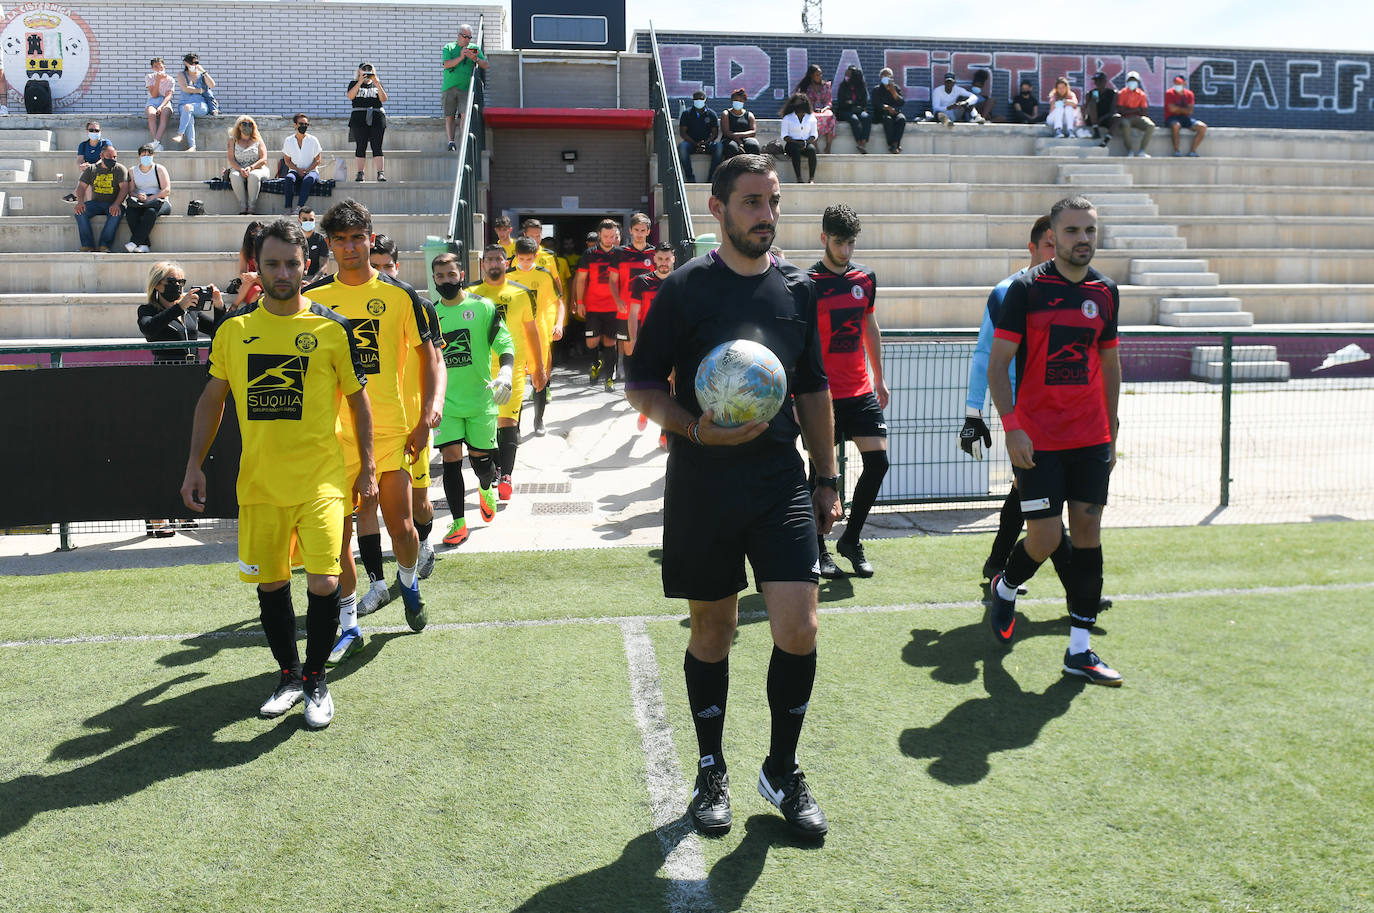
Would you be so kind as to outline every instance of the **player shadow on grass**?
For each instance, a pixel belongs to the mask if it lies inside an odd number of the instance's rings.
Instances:
[[[932,758],[927,770],[933,778],[952,786],[970,785],[984,779],[991,770],[990,757],[993,753],[1021,749],[1033,744],[1049,722],[1067,712],[1074,697],[1087,685],[1081,678],[1063,676],[1042,693],[1024,691],[1004,667],[1007,650],[995,642],[985,624],[981,622],[944,632],[915,628],[911,641],[903,650],[903,659],[911,665],[932,667],[931,678],[946,684],[965,685],[977,679],[977,664],[982,661],[983,685],[988,697],[971,699],[952,709],[942,720],[927,728],[908,728],[898,737],[902,753],[913,758]],[[1033,623],[1018,613],[1017,642],[1044,635],[1067,636],[1068,626],[1066,617]]]
[[[516,908],[512,913],[568,913],[572,911],[596,911],[600,913],[635,913],[666,908],[665,899],[674,903],[674,909],[706,909],[728,913],[742,909],[747,897],[761,875],[770,847],[798,845],[783,820],[775,815],[761,814],[750,817],[744,824],[745,835],[734,849],[715,863],[705,880],[673,880],[661,874],[665,856],[693,831],[685,817],[635,837],[625,847],[620,857],[610,864],[544,888]],[[812,841],[806,846],[820,846]]]
[[[144,690],[84,721],[84,726],[96,730],[64,741],[51,750],[48,761],[66,764],[94,759],[68,770],[48,775],[25,774],[0,784],[0,838],[15,832],[40,813],[112,802],[135,794],[155,784],[201,771],[224,770],[249,764],[306,728],[299,708],[278,719],[257,719],[257,709],[276,684],[278,672],[274,671],[184,691],[177,690],[208,675],[204,672],[188,672]],[[371,637],[367,649],[346,667],[330,674],[330,682],[340,681],[375,658],[385,641],[400,634]],[[222,729],[253,719],[257,734],[246,740],[227,740],[216,737]]]

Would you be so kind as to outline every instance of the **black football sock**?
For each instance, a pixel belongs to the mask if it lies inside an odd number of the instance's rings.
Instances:
[[[462,468],[462,461],[443,461],[442,486],[454,521],[463,519],[465,514],[465,485]]]
[[[415,527],[417,532],[418,538],[421,543],[426,543],[433,529],[433,519],[424,523],[415,523]]]
[[[469,460],[478,480],[480,487],[489,489],[497,479],[498,473],[496,464],[490,453],[478,454],[469,451]]]
[[[542,425],[546,406],[548,401],[547,387],[536,392],[534,398],[534,419],[536,426]]]
[[[517,427],[499,427],[497,431],[497,438],[500,472],[502,476],[512,475],[515,463],[519,440],[519,432]]]
[[[1032,578],[1043,562],[1038,562],[1031,558],[1026,551],[1023,539],[1014,546],[1006,562],[1004,574],[1004,583],[1009,587],[1017,587]]]
[[[1072,566],[1073,548],[1071,540],[1067,530],[1062,530],[1060,543],[1052,553],[1050,559],[1057,575],[1065,589],[1066,595],[1072,595],[1074,586]]]
[[[617,363],[618,351],[618,347],[613,344],[609,346],[603,346],[601,358],[603,369],[602,379],[612,379],[614,370]]]
[[[889,466],[889,461],[885,450],[877,449],[861,453],[863,468],[849,506],[849,519],[842,540],[850,544],[858,544],[867,517],[876,499]]]
[[[814,651],[804,656],[785,652],[775,645],[768,670],[766,687],[771,716],[770,747],[768,762],[769,775],[781,776],[794,770],[796,750],[815,680],[818,654]]]
[[[1073,548],[1070,566],[1070,578],[1073,584],[1069,592],[1070,626],[1089,629],[1095,624],[1103,586],[1103,550],[1099,546],[1094,548]]]
[[[291,671],[298,675],[302,672],[296,640],[296,620],[292,605],[289,585],[267,593],[258,587],[257,593],[260,606],[260,618],[269,647],[277,663],[279,669]],[[337,621],[337,607],[334,615]]]
[[[380,532],[371,534],[361,534],[357,536],[358,546],[362,563],[371,580],[384,580],[384,568]]]
[[[317,676],[323,669],[337,635],[339,614],[340,588],[336,586],[332,592],[324,595],[308,593],[306,644],[306,657],[303,671],[306,676]]]
[[[722,745],[729,677],[729,662],[727,658],[715,663],[706,663],[685,652],[684,669],[689,705],[692,712],[702,767],[715,765],[722,770],[726,768]]]
[[[999,570],[1004,568],[1011,551],[1021,532],[1023,522],[1017,488],[1012,487],[1002,506],[999,518],[999,526],[986,564]]]
[[[617,371],[616,375],[617,379],[623,379],[625,376],[625,371],[624,352],[617,345]]]

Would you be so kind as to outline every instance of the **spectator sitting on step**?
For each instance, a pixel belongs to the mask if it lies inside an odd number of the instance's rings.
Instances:
[[[1149,106],[1147,96],[1141,85],[1138,72],[1131,71],[1126,74],[1126,87],[1117,93],[1116,104],[1117,112],[1122,119],[1118,127],[1126,147],[1128,157],[1150,157],[1146,150],[1156,128],[1154,122],[1146,115]]]
[[[864,80],[862,70],[856,66],[850,66],[847,70],[845,79],[835,91],[833,110],[837,118],[847,121],[851,126],[859,153],[867,154],[866,146],[872,129],[872,116],[868,109],[870,94]]]
[[[156,153],[162,151],[161,138],[168,126],[172,109],[172,100],[176,87],[176,83],[172,76],[166,72],[164,58],[156,57],[150,60],[151,71],[145,77],[145,84],[148,96],[145,109],[151,142]]]
[[[171,179],[166,168],[154,161],[154,149],[152,143],[146,143],[139,147],[139,163],[130,169],[124,204],[125,218],[130,230],[131,240],[124,245],[127,252],[149,253],[151,232],[158,218],[170,212]]]
[[[986,122],[993,119],[993,101],[991,95],[991,75],[989,71],[980,68],[973,75],[969,91],[977,98],[971,113],[975,113]]]
[[[721,113],[720,122],[722,126],[723,144],[722,160],[730,158],[741,153],[761,154],[761,147],[757,138],[756,120],[754,115],[745,108],[748,97],[746,90],[739,88],[731,92],[731,107]]]
[[[1184,155],[1180,150],[1180,128],[1190,128],[1196,132],[1190,151],[1186,155],[1193,157],[1198,156],[1198,147],[1202,144],[1208,126],[1203,122],[1194,118],[1195,93],[1187,87],[1185,77],[1179,75],[1174,78],[1172,87],[1165,93],[1164,102],[1165,124],[1171,129],[1174,156]]]
[[[323,232],[317,231],[315,213],[310,206],[299,207],[297,217],[302,229],[307,236],[308,250],[308,260],[303,284],[307,284],[320,276],[329,261],[330,253],[326,236]]]
[[[819,65],[811,63],[795,91],[806,94],[811,103],[812,110],[817,120],[819,136],[823,142],[823,153],[830,155],[835,133],[835,118],[832,108],[832,98],[831,83],[823,78],[823,73]]]
[[[75,214],[82,251],[106,252],[112,245],[123,214],[122,204],[128,192],[129,172],[125,166],[117,162],[117,151],[113,144],[106,142],[101,149],[100,161],[80,175],[77,187]],[[91,218],[102,215],[105,219],[98,244],[93,238]]]
[[[101,137],[101,128],[99,123],[95,121],[90,121],[85,125],[88,132],[88,138],[80,143],[77,150],[76,171],[79,179],[83,173],[97,166],[101,161],[103,149],[111,145],[110,141]],[[68,202],[77,202],[77,196],[75,192],[65,195],[64,200]],[[81,183],[78,179],[78,190]]]
[[[287,137],[282,148],[285,166],[284,183],[285,207],[288,212],[305,204],[312,189],[319,179],[318,168],[322,158],[322,146],[318,139],[309,133],[309,117],[303,113],[297,113],[292,119],[296,132]],[[293,203],[293,198],[299,193],[299,200]]]
[[[804,155],[808,161],[808,183],[814,183],[817,159],[818,124],[809,98],[805,93],[797,92],[788,99],[781,110],[781,136],[785,152],[791,160],[797,183],[802,183],[801,168],[801,159]]]
[[[227,160],[230,184],[240,204],[240,215],[253,213],[260,191],[262,181],[268,179],[270,172],[267,163],[267,150],[255,120],[251,116],[243,115],[238,118],[230,129],[227,151]]]
[[[691,157],[693,153],[710,155],[710,165],[706,180],[709,184],[722,158],[721,145],[718,141],[719,133],[719,123],[716,114],[706,107],[706,97],[703,91],[698,90],[693,93],[691,107],[684,110],[680,116],[679,123],[680,141],[678,145],[678,152],[685,182],[696,183]]]
[[[1053,136],[1061,138],[1073,136],[1080,125],[1080,105],[1078,97],[1072,90],[1066,76],[1060,76],[1056,80],[1055,84],[1047,100],[1049,107],[1045,123],[1053,132]]]
[[[226,313],[222,293],[213,285],[186,289],[186,274],[178,263],[160,260],[152,266],[148,275],[146,303],[138,308],[137,319],[140,332],[148,342],[195,341],[202,337],[212,338],[218,324]],[[162,349],[153,351],[153,359],[155,363],[183,362],[195,359],[197,349]]]
[[[879,84],[873,88],[870,94],[870,111],[873,122],[882,124],[890,153],[896,154],[901,152],[901,142],[906,125],[906,118],[903,112],[905,101],[902,91],[896,84],[892,69],[884,67],[879,73]]]
[[[257,240],[266,227],[265,222],[254,220],[246,227],[238,257],[238,275],[225,290],[236,295],[233,307],[237,308],[246,303],[256,301],[263,291],[256,261]]]
[[[954,73],[946,73],[942,85],[932,88],[931,102],[937,121],[951,128],[955,122],[969,122],[983,123],[983,118],[973,109],[979,99],[972,92],[958,85]]]
[[[364,182],[366,153],[370,145],[377,182],[386,182],[383,143],[386,127],[386,112],[383,106],[387,99],[387,94],[372,63],[361,63],[358,68],[354,80],[350,82],[346,94],[352,104],[349,124],[350,138],[355,144],[355,169],[357,182]]]
[[[1094,88],[1086,93],[1083,106],[1083,115],[1085,124],[1093,129],[1095,136],[1099,138],[1102,146],[1107,146],[1119,126],[1121,118],[1116,109],[1117,93],[1103,72],[1096,72],[1093,77]]]
[[[1018,95],[1011,100],[1010,107],[1010,119],[1012,123],[1025,124],[1039,123],[1040,114],[1032,83],[1028,80],[1023,80],[1020,84]]]
[[[174,143],[185,141],[188,151],[196,151],[195,118],[219,113],[213,92],[216,82],[204,68],[200,66],[198,54],[194,53],[185,54],[183,71],[176,79],[184,98],[178,132],[173,138]]]

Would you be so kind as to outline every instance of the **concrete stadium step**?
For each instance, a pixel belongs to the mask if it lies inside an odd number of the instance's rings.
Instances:
[[[1231,370],[1233,381],[1287,381],[1291,375],[1290,363],[1278,359],[1276,346],[1258,345],[1254,346],[1238,345],[1231,348]],[[1213,345],[1194,346],[1191,354],[1190,373],[1193,378],[1218,383],[1223,380],[1225,362],[1224,347]]]
[[[1143,237],[1115,236],[1109,242],[1104,235],[1103,248],[1140,251],[1145,250],[1154,251],[1177,250],[1184,250],[1188,247],[1186,239],[1179,237],[1163,237],[1147,236]]]
[[[1178,237],[1178,226],[1171,223],[1135,224],[1112,224],[1104,226],[1102,230],[1103,237],[1109,239],[1139,239],[1144,238],[1169,239]]]
[[[248,224],[253,220],[267,221],[261,216],[224,215],[209,217],[191,217],[174,212],[157,220],[152,233],[150,246],[165,257],[184,252],[225,252],[238,250]],[[74,251],[79,246],[73,216],[12,216],[0,220],[0,253],[57,253]],[[446,214],[378,214],[373,228],[378,232],[390,235],[401,249],[420,250],[427,235],[444,235],[448,229]],[[117,235],[119,250],[128,238],[128,230],[122,227]]]
[[[1160,212],[1159,207],[1153,203],[1095,203],[1095,207],[1100,219],[1127,219],[1158,216]]]
[[[1101,145],[1099,140],[1093,139],[1063,138],[1047,137],[1042,135],[1034,140],[1033,146],[1034,154],[1052,157],[1097,158],[1107,158],[1110,151]]]
[[[1327,217],[1374,217],[1374,195],[1361,188],[1242,185],[1214,185],[1200,193],[1198,187],[1184,185],[1140,187],[1149,192],[1161,211],[1177,217],[1194,216],[1305,216],[1317,214]]]
[[[1149,273],[1132,271],[1130,275],[1131,284],[1151,286],[1175,286],[1187,284],[1194,287],[1216,286],[1220,284],[1219,274],[1212,272],[1157,272]]]
[[[1199,273],[1206,272],[1208,268],[1208,261],[1201,259],[1137,259],[1132,261],[1132,273],[1168,272],[1173,273]]]
[[[136,310],[148,300],[145,292],[93,294],[72,293],[56,294],[0,294],[0,339],[96,339],[137,333]]]
[[[53,131],[45,129],[32,129],[16,128],[8,117],[4,129],[0,131],[0,153],[7,153],[5,157],[10,158],[14,152],[40,152],[55,148],[55,137]],[[75,150],[77,144],[73,144],[72,149]]]
[[[457,156],[450,152],[397,149],[388,149],[385,158],[387,176],[392,182],[411,181],[447,181],[451,184],[456,174]],[[165,151],[156,155],[157,162],[167,168],[173,181],[199,181],[219,177],[229,164],[222,144],[213,149],[202,149],[194,152]],[[34,153],[24,158],[31,163],[30,182],[57,182],[57,174],[63,174],[64,194],[74,186],[78,176],[74,152],[64,150]],[[324,150],[320,174],[333,177],[336,160],[343,160],[349,181],[355,176],[353,149],[349,148],[328,148]],[[120,148],[119,161],[131,167],[137,162],[136,151]],[[279,150],[269,149],[269,167],[274,169],[281,156]],[[375,178],[369,157],[367,168],[368,180]],[[0,163],[0,169],[6,168],[11,156],[4,156]]]
[[[0,301],[8,301],[11,295],[94,293],[102,294],[146,292],[146,283],[150,267],[159,260],[174,259],[185,269],[190,285],[211,284],[223,287],[237,275],[237,252],[181,252],[170,258],[167,252],[156,251],[146,254],[129,254],[122,251],[115,253],[71,252],[58,257],[35,257],[30,254],[0,253],[0,275],[6,276],[5,294]],[[400,251],[402,276],[424,276],[424,254],[418,251]],[[120,234],[121,247],[127,234]]]
[[[331,196],[311,196],[310,203],[318,212],[328,208],[334,202],[350,197],[357,199],[376,214],[447,213],[450,206],[453,186],[451,182],[381,182],[337,184]],[[34,216],[73,215],[73,205],[60,198],[72,188],[53,184],[39,185],[17,182],[0,185],[0,190],[12,196],[23,196],[23,210],[17,210],[11,198],[4,211],[12,215]],[[238,215],[239,205],[231,189],[212,190],[200,181],[181,181],[173,179],[172,204],[174,211],[185,212],[188,200],[198,199],[204,203],[207,215]],[[257,204],[260,213],[273,217],[286,213],[283,195],[262,193]]]
[[[1174,297],[1163,297],[1158,301],[1160,314],[1183,313],[1238,313],[1242,311],[1242,303],[1239,298],[1219,296],[1217,297],[1196,297],[1192,298]]]
[[[1086,188],[1103,187],[1125,187],[1134,185],[1134,178],[1128,174],[1075,174],[1061,177],[1060,183],[1070,186]]]
[[[1251,327],[1254,322],[1253,315],[1247,312],[1234,313],[1230,312],[1188,312],[1184,313],[1161,314],[1159,324],[1166,326],[1196,328]]]

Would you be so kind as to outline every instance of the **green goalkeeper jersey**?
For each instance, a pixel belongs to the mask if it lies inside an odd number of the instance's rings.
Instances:
[[[494,301],[468,293],[464,298],[454,302],[442,301],[436,306],[443,342],[442,354],[447,376],[447,386],[443,410],[445,416],[452,415],[461,417],[496,414],[498,410],[488,386],[492,379],[493,355],[514,354],[513,342]]]

